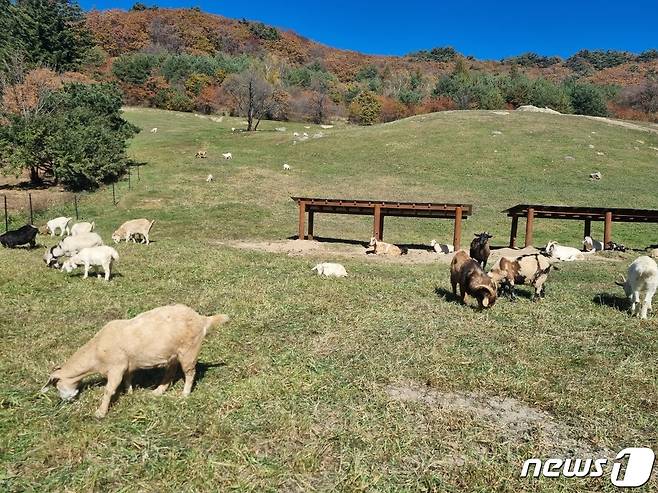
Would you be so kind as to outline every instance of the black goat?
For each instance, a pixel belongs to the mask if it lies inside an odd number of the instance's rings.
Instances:
[[[31,225],[26,225],[16,230],[8,231],[0,236],[0,244],[8,248],[15,248],[15,247],[29,244],[31,248],[36,246],[36,236],[38,232],[37,228]]]
[[[485,268],[490,254],[489,238],[490,239],[494,237],[487,232],[480,233],[476,233],[474,238],[471,243],[470,248],[470,257],[477,261],[483,269]]]

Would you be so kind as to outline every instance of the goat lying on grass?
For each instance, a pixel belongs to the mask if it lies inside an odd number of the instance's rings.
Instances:
[[[6,232],[0,236],[0,243],[3,247],[10,248],[15,248],[19,246],[28,245],[32,248],[36,246],[36,236],[38,232],[37,228],[31,225],[25,225],[18,229]]]
[[[54,370],[41,392],[46,392],[50,385],[56,386],[62,400],[71,400],[79,393],[78,387],[83,378],[93,374],[100,374],[108,379],[101,404],[95,414],[99,418],[106,416],[112,397],[123,380],[128,393],[132,392],[132,374],[135,370],[164,367],[166,371],[161,383],[153,392],[158,395],[164,393],[174,378],[178,363],[182,367],[185,377],[183,396],[188,396],[192,389],[198,355],[204,338],[208,330],[227,322],[229,317],[222,314],[209,317],[200,315],[192,309],[183,305],[172,305],[153,309],[128,320],[115,320],[108,323],[88,342],[83,346],[62,366]]]
[[[365,253],[372,253],[376,255],[401,256],[403,252],[398,246],[378,240],[373,236],[370,241],[369,247],[373,248]]]

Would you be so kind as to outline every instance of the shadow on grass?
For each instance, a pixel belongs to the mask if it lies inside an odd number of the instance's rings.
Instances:
[[[458,304],[462,304],[461,303],[459,296],[454,294],[449,290],[442,287],[437,286],[434,290],[435,294],[440,298],[448,302],[453,302]]]
[[[349,239],[326,237],[322,237],[314,236],[312,240],[320,243],[339,244],[344,244],[348,245],[361,246],[365,248],[369,248],[369,240],[365,241]],[[425,244],[420,244],[410,243],[408,244],[400,243],[395,244],[403,250],[420,250],[428,252],[434,252],[433,247]],[[289,240],[295,240],[299,239],[298,235],[294,235],[287,238]]]
[[[629,302],[627,298],[620,296],[615,295],[608,293],[599,293],[595,295],[592,301],[596,304],[600,306],[607,306],[611,308],[615,309],[619,311],[627,311],[629,308]]]

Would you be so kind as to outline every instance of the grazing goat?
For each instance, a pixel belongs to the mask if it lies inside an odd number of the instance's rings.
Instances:
[[[655,259],[658,258],[658,248],[657,248],[650,250],[650,256]]]
[[[285,171],[289,171],[291,170],[291,166],[287,164],[284,164],[283,166],[283,170]]]
[[[552,267],[551,263],[543,254],[528,254],[511,259],[504,257],[500,258],[488,274],[496,284],[499,289],[508,293],[511,299],[515,300],[515,286],[525,284],[532,286],[535,290],[533,300],[536,300],[545,295],[545,283]]]
[[[622,282],[616,282],[617,285],[622,286],[631,303],[630,311],[632,316],[638,316],[642,319],[646,319],[648,311],[652,309],[652,299],[658,287],[658,266],[654,260],[647,256],[640,256],[628,267],[627,279],[622,276]]]
[[[589,236],[585,236],[583,243],[585,251],[590,252],[594,251],[595,252],[604,250],[604,245],[602,241],[596,240]]]
[[[211,182],[215,179],[214,178],[212,174],[209,174],[206,179],[206,182],[210,183]]]
[[[155,221],[150,221],[146,219],[136,219],[134,220],[126,221],[112,234],[112,238],[115,243],[119,243],[122,239],[128,242],[131,238],[135,244],[137,242],[135,236],[140,236],[141,238],[140,243],[146,243],[147,245],[150,243],[149,236],[150,231]]]
[[[195,158],[203,158],[203,159],[207,158],[207,151],[197,151],[195,155]]]
[[[564,261],[566,262],[578,260],[582,260],[585,258],[583,252],[577,249],[577,248],[559,245],[556,241],[549,241],[544,250],[548,256],[556,260]],[[587,253],[595,253],[593,251]]]
[[[179,364],[186,376],[182,396],[188,396],[192,389],[198,356],[204,337],[210,329],[227,322],[229,317],[222,314],[208,317],[200,315],[192,309],[183,305],[173,305],[153,309],[128,320],[115,320],[108,323],[88,342],[74,353],[66,363],[52,372],[41,391],[46,393],[50,385],[56,386],[62,400],[71,400],[78,394],[80,381],[91,374],[100,374],[108,379],[101,403],[95,414],[98,419],[106,416],[112,398],[123,379],[127,393],[132,393],[132,374],[135,370],[165,367],[165,373],[160,384],[153,392],[158,395],[164,393],[174,379]]]
[[[83,279],[87,278],[91,266],[98,267],[102,267],[105,280],[109,281],[111,274],[112,263],[119,258],[118,252],[114,248],[107,246],[95,246],[97,247],[84,248],[63,263],[62,270],[70,273],[80,265],[84,265],[84,274]],[[101,276],[100,272],[96,272],[99,279]]]
[[[229,160],[233,158],[232,153],[228,152],[229,153],[223,153],[222,155],[225,160]]]
[[[398,256],[402,255],[402,250],[395,245],[384,242],[378,240],[373,236],[370,241],[369,246],[373,249],[365,253],[372,253],[378,255]]]
[[[602,176],[603,175],[599,172],[596,172],[594,173],[589,174],[590,180],[596,181],[601,180]]]
[[[63,236],[65,234],[70,234],[69,222],[73,219],[70,217],[58,217],[47,222],[46,227],[51,236],[51,237],[56,235],[59,228],[59,236]]]
[[[453,245],[437,243],[435,239],[431,240],[430,246],[433,248],[436,253],[443,254],[453,253],[454,251],[454,247]]]
[[[84,233],[88,233],[93,232],[95,226],[95,222],[81,222],[74,224],[71,228],[71,236],[75,236]]]
[[[477,300],[480,309],[489,308],[495,304],[497,295],[496,285],[480,266],[479,262],[469,256],[465,250],[461,250],[456,252],[451,263],[451,270],[450,279],[453,295],[457,296],[457,285],[459,285],[461,303],[465,303],[465,299],[467,294],[473,297]]]
[[[316,271],[318,275],[328,277],[346,277],[347,275],[346,269],[343,265],[336,263],[320,263],[315,266],[311,271]]]
[[[103,240],[98,234],[93,232],[91,233],[82,233],[75,236],[71,236],[64,239],[57,245],[47,250],[43,258],[47,266],[50,267],[58,263],[59,258],[66,255],[71,256],[85,248],[89,248],[103,245]]]
[[[149,131],[152,133],[157,133],[158,129],[159,128],[153,128]]]
[[[32,248],[36,246],[36,236],[38,232],[37,228],[31,225],[23,225],[20,229],[8,231],[1,235],[0,236],[0,243],[3,247],[10,248],[14,248],[19,246],[28,245]]]
[[[480,233],[476,233],[474,238],[471,243],[470,248],[470,257],[478,262],[483,269],[485,268],[490,254],[490,249],[489,240],[494,237],[487,232]]]

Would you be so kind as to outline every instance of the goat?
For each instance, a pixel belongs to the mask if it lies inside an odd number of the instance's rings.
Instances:
[[[372,247],[372,250],[365,253],[372,253],[376,255],[380,255],[399,256],[403,253],[401,249],[395,245],[391,244],[378,240],[374,237],[372,237],[369,244],[369,247]]]
[[[650,251],[650,256],[655,259],[656,258],[658,258],[658,248],[655,248]]]
[[[609,242],[605,244],[605,250],[616,251],[624,252],[628,249],[622,244],[611,241],[609,241]]]
[[[594,251],[595,252],[604,250],[604,245],[602,241],[596,240],[589,236],[585,236],[583,243],[585,251],[590,252]]]
[[[443,254],[453,253],[454,251],[454,247],[453,245],[437,243],[436,240],[432,239],[430,245],[436,253]]]
[[[285,171],[289,171],[291,170],[291,166],[286,163],[287,164],[283,164],[283,170]]]
[[[502,291],[507,291],[511,299],[515,300],[515,294],[514,289],[516,285],[528,284],[534,288],[533,300],[545,297],[545,283],[552,267],[551,263],[543,254],[528,254],[511,259],[504,257],[500,258],[494,265],[488,275]]]
[[[136,219],[134,220],[126,221],[112,234],[112,238],[115,243],[119,243],[122,239],[128,242],[131,238],[135,244],[137,242],[135,238],[138,235],[142,237],[140,243],[146,243],[147,245],[150,243],[149,236],[150,231],[155,221],[150,221],[146,219]]]
[[[603,175],[599,172],[594,172],[596,173],[591,173],[589,176],[590,180],[595,181],[601,180],[602,176]]]
[[[119,258],[117,251],[113,248],[108,246],[95,246],[97,247],[84,248],[65,261],[61,269],[69,274],[80,265],[84,265],[85,269],[83,279],[87,278],[91,266],[103,268],[104,277],[106,281],[109,281],[111,274],[111,269],[113,262]],[[102,276],[97,271],[97,278]]]
[[[214,178],[212,174],[209,174],[206,179],[206,182],[210,183],[211,182],[215,179]]]
[[[106,417],[111,399],[123,380],[128,393],[132,393],[132,374],[135,370],[165,367],[166,371],[160,384],[153,392],[157,395],[163,394],[175,377],[177,365],[181,366],[185,376],[183,396],[188,396],[192,389],[198,356],[204,337],[211,328],[227,323],[229,317],[222,314],[208,317],[200,315],[192,309],[183,305],[172,305],[153,309],[128,320],[115,320],[108,323],[88,342],[75,352],[67,362],[53,371],[41,391],[46,393],[51,385],[57,388],[62,399],[70,401],[78,394],[80,381],[88,375],[100,374],[108,379],[101,403],[95,414],[97,418]]]
[[[451,268],[450,279],[453,295],[457,297],[457,285],[459,285],[461,303],[464,304],[465,300],[467,294],[473,297],[477,300],[480,309],[492,307],[496,303],[497,291],[496,286],[492,279],[488,276],[481,267],[479,262],[469,256],[465,250],[459,250],[455,254],[451,263]]]
[[[159,128],[153,128],[149,131],[152,133],[157,133],[158,129]]]
[[[585,258],[583,252],[577,249],[577,248],[559,245],[556,241],[549,241],[544,249],[547,255],[553,259],[567,262],[572,261],[578,260],[582,260]],[[595,253],[593,251],[587,253]]]
[[[203,158],[203,159],[207,158],[207,151],[197,151],[195,155],[195,158]]]
[[[73,219],[70,217],[58,217],[50,220],[46,223],[46,227],[51,236],[52,237],[56,235],[59,228],[59,236],[63,236],[65,234],[70,234],[69,222]]]
[[[95,222],[81,222],[74,224],[71,228],[71,236],[75,236],[84,233],[88,233],[93,232],[95,226]]]
[[[50,267],[58,263],[59,258],[66,255],[71,256],[85,248],[89,248],[103,245],[103,239],[96,233],[90,232],[92,233],[82,233],[75,236],[71,236],[64,239],[57,245],[47,250],[43,258],[47,266]]]
[[[25,225],[15,230],[11,230],[6,232],[0,236],[0,244],[6,248],[15,248],[19,246],[28,245],[32,248],[36,246],[36,236],[39,230],[35,227],[31,225]]]
[[[658,287],[658,266],[654,260],[647,256],[639,256],[629,267],[627,273],[628,278],[622,277],[622,282],[616,282],[616,284],[622,287],[631,303],[630,311],[632,316],[638,316],[642,319],[646,319],[648,311],[652,309],[652,299]]]
[[[336,263],[325,263],[327,262],[318,264],[314,267],[313,267],[312,271],[316,271],[318,275],[328,277],[346,277],[347,275],[346,269],[343,265]]]
[[[228,152],[229,153],[223,153],[222,155],[225,160],[229,160],[233,158],[232,153]]]
[[[478,262],[483,269],[485,268],[490,254],[490,250],[489,239],[494,237],[487,232],[480,233],[476,233],[474,238],[471,243],[470,248],[470,257]]]

